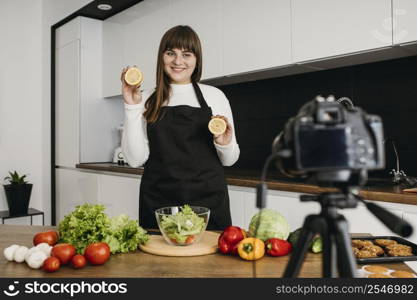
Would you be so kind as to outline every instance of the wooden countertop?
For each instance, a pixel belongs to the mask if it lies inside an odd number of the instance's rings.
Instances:
[[[75,270],[68,266],[64,266],[54,273],[47,273],[42,270],[31,269],[24,263],[8,262],[2,254],[0,261],[0,277],[14,278],[19,277],[47,277],[51,278],[66,277],[80,277],[84,278],[105,277],[115,278],[120,277],[150,277],[155,278],[170,277],[193,278],[248,278],[253,277],[252,271],[253,266],[252,262],[244,261],[237,257],[223,255],[218,253],[204,256],[192,257],[165,257],[148,254],[138,250],[132,253],[112,255],[109,261],[101,266],[93,266],[87,265],[84,269]],[[35,233],[56,228],[49,226],[34,226],[0,225],[0,250],[14,244],[23,245],[30,247]],[[289,256],[281,257],[273,257],[265,256],[256,262],[257,277],[270,278],[276,278],[281,277],[285,269]],[[321,255],[309,253],[306,257],[299,276],[311,278],[321,277]],[[405,263],[390,263],[380,265],[397,270],[412,271]]]
[[[386,202],[417,205],[417,193],[411,193],[403,192],[400,186],[393,186],[388,180],[376,179],[371,181],[368,185],[362,188],[360,195],[365,199]],[[320,187],[302,182],[301,180],[294,180],[289,178],[285,178],[277,174],[277,172],[271,172],[267,178],[268,189],[301,193],[318,194],[324,192],[332,191],[332,189]],[[255,187],[259,182],[260,172],[249,170],[249,171],[226,168],[225,172],[228,184],[231,185],[247,187]],[[122,166],[112,163],[84,163],[75,165],[77,168],[84,169],[130,174],[143,175],[143,168],[134,168],[127,166]]]

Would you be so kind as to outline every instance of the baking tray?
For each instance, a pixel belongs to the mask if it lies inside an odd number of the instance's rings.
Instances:
[[[362,240],[367,240],[384,239],[395,240],[397,243],[406,245],[412,247],[413,256],[399,256],[395,257],[387,256],[385,253],[384,256],[372,258],[366,258],[360,259],[356,257],[357,263],[362,264],[373,263],[394,262],[413,261],[417,261],[417,245],[407,240],[400,237],[394,236],[358,236],[354,237],[351,237],[351,240],[357,239]]]

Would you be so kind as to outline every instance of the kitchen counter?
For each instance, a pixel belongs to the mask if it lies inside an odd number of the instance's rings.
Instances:
[[[82,269],[76,270],[68,266],[64,266],[54,273],[47,273],[42,270],[30,269],[25,263],[7,262],[2,254],[0,261],[0,277],[50,277],[54,278],[61,277],[80,277],[84,278],[95,277],[147,277],[160,278],[164,277],[211,278],[227,277],[232,278],[244,278],[253,277],[252,270],[253,266],[252,262],[244,261],[237,257],[228,256],[217,253],[209,255],[193,257],[167,257],[148,254],[138,250],[132,253],[112,255],[109,261],[101,266],[87,266]],[[30,247],[35,233],[57,228],[49,226],[34,226],[0,225],[0,248],[3,249],[13,244],[24,245]],[[257,277],[270,278],[276,278],[281,277],[285,269],[289,256],[281,257],[273,257],[265,256],[256,262]],[[321,277],[321,255],[309,253],[301,269],[300,277]],[[412,271],[406,264],[401,263],[378,264],[396,270]]]
[[[379,201],[404,204],[417,205],[417,193],[411,193],[403,192],[400,187],[390,184],[388,180],[372,180],[360,191],[360,195],[365,199]],[[333,189],[320,187],[289,178],[285,178],[272,171],[267,178],[268,189],[302,193],[317,194],[331,191]],[[226,168],[225,172],[227,180],[227,184],[231,185],[247,187],[255,187],[259,182],[260,172],[252,171],[237,170]],[[82,169],[130,174],[143,175],[143,168],[134,168],[127,166],[122,166],[112,163],[85,163],[81,164],[77,164],[76,167]]]

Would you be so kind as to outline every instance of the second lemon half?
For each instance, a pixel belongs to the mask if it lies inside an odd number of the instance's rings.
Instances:
[[[223,134],[226,130],[227,126],[226,122],[223,119],[219,118],[212,118],[208,124],[208,127],[211,133],[218,135],[219,135]]]

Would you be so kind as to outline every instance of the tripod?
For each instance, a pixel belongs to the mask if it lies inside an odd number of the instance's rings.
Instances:
[[[328,278],[340,277],[351,278],[356,277],[356,261],[353,254],[350,237],[348,231],[348,224],[345,218],[337,212],[337,208],[353,208],[357,206],[358,200],[358,196],[354,195],[349,192],[343,193],[323,193],[317,196],[301,195],[300,199],[302,202],[311,201],[319,202],[321,206],[321,210],[320,214],[307,216],[302,227],[301,233],[284,273],[284,278],[295,277],[298,275],[301,266],[310,244],[315,234],[320,233],[323,243],[323,251],[322,256],[323,262],[322,267],[323,277]]]

